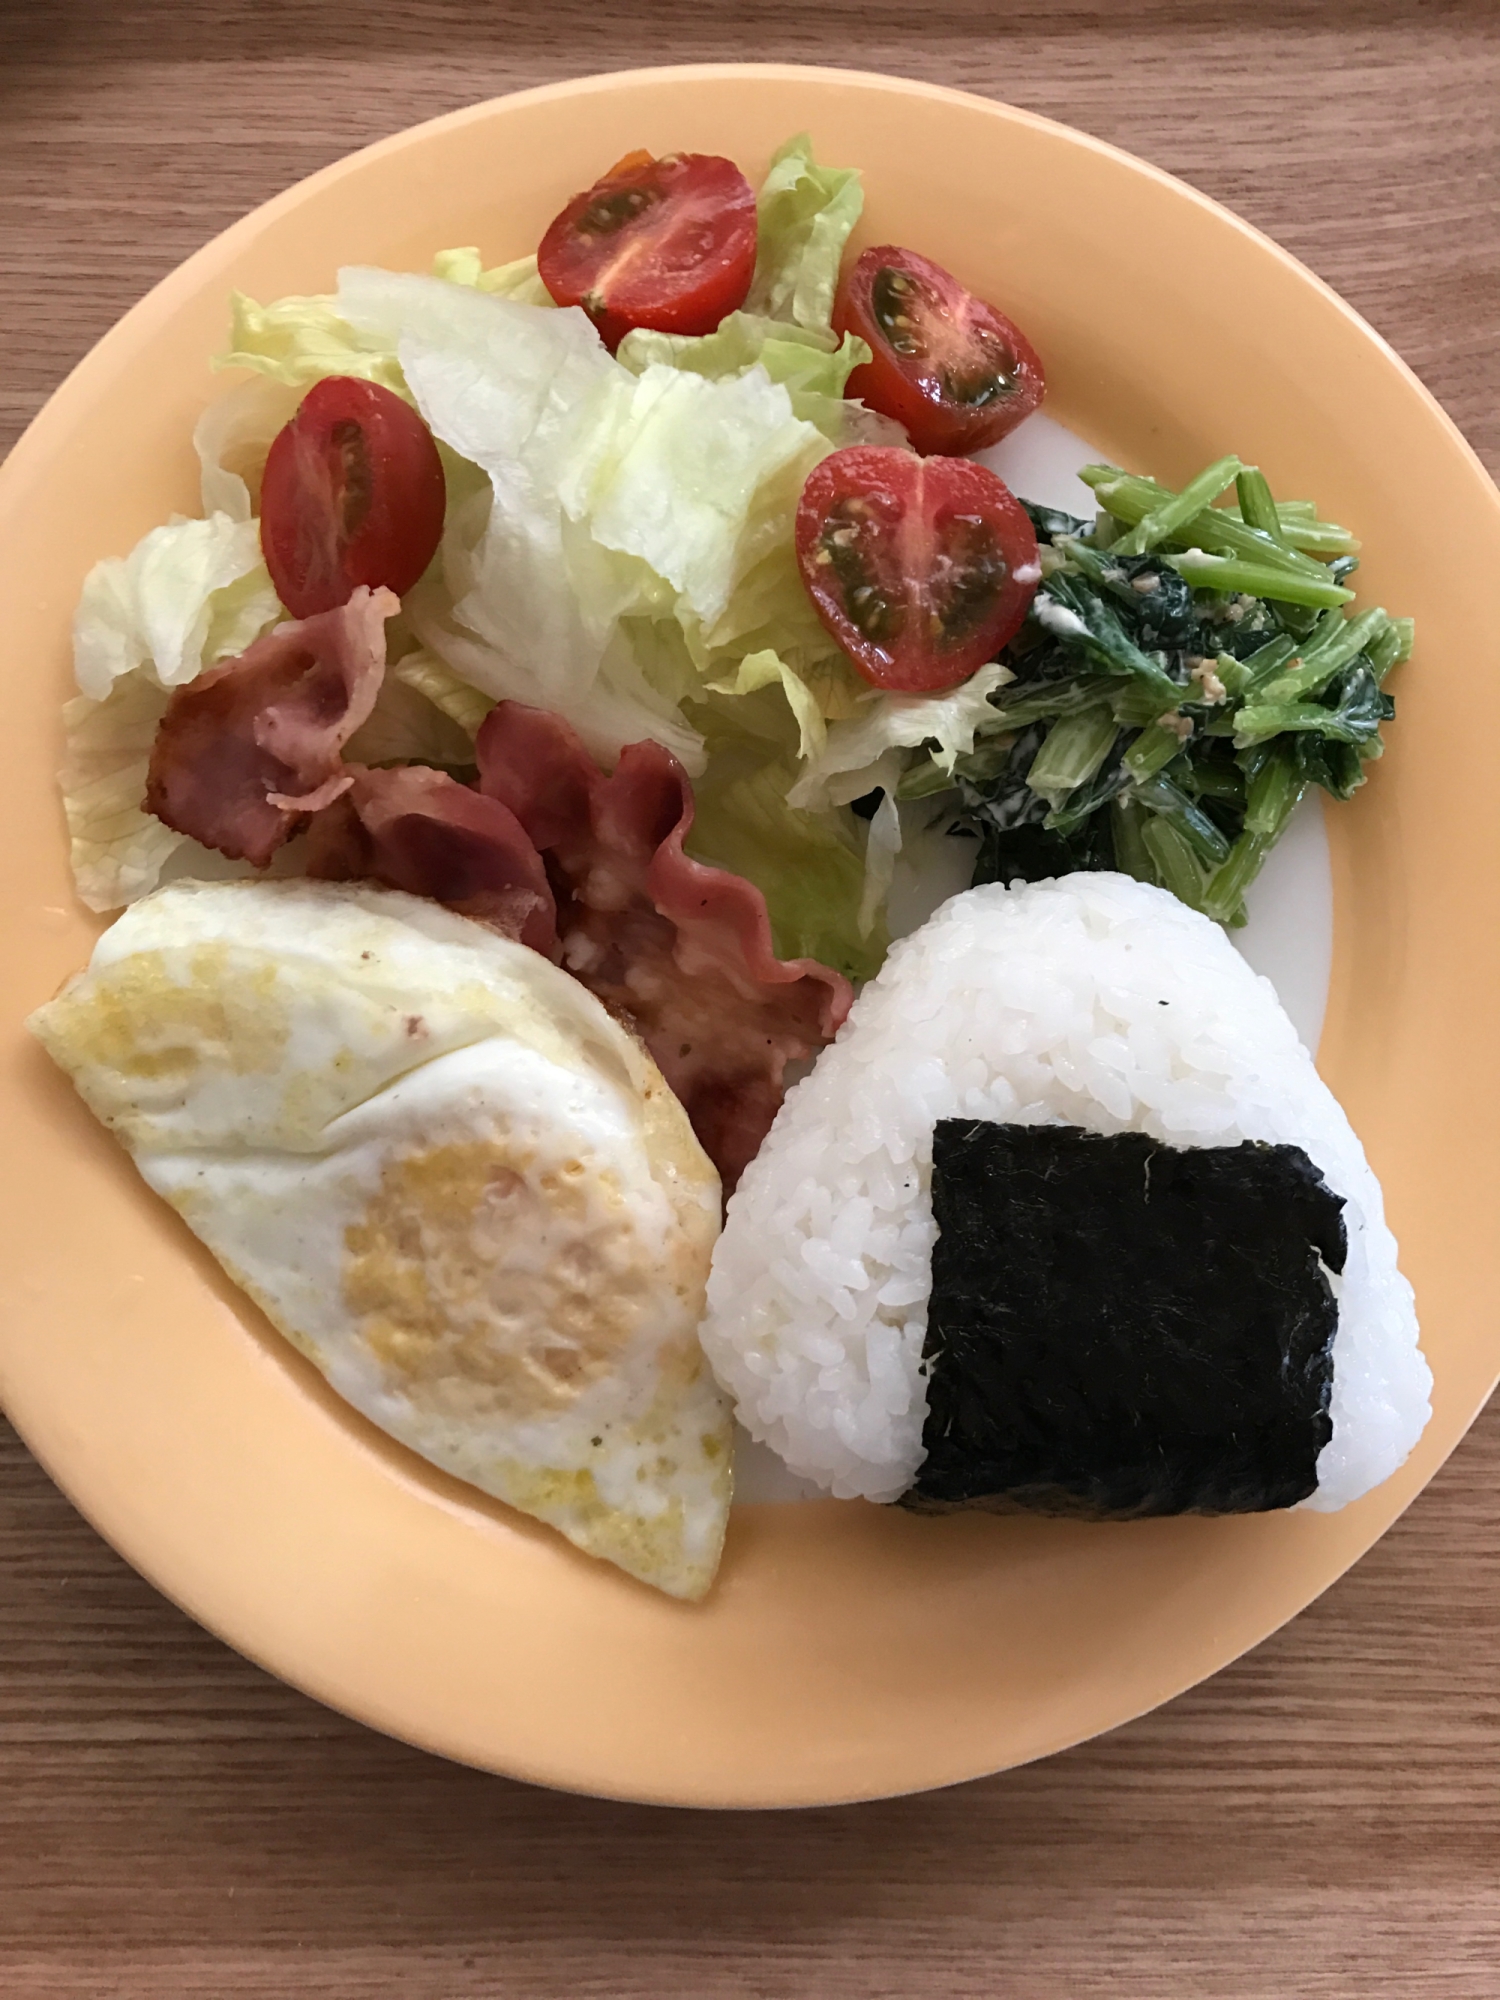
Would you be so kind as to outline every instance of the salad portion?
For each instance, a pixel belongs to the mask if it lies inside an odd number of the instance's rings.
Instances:
[[[979,882],[1119,868],[1232,925],[1243,920],[1245,890],[1309,785],[1347,798],[1380,748],[1388,672],[1411,651],[1410,624],[1352,606],[1357,543],[1304,502],[1277,503],[1259,470],[1226,457],[1179,492],[1108,466],[1086,471],[1100,506],[1093,522],[1028,503],[974,457],[1039,408],[1045,368],[1020,327],[914,248],[877,244],[843,267],[863,197],[857,171],[820,165],[804,135],[779,149],[758,192],[730,160],[633,152],[563,207],[533,254],[491,268],[474,247],[437,251],[429,274],[347,267],[328,296],[233,300],[225,367],[237,378],[197,425],[204,514],[163,524],[88,575],[74,622],[78,697],[68,705],[62,783],[80,895],[96,910],[121,908],[172,874],[259,870],[369,879],[445,901],[556,957],[638,1027],[731,1183],[775,1114],[784,1063],[817,1050],[886,956],[886,901],[904,842],[937,828],[972,846]],[[569,828],[523,783],[525,755],[540,757],[578,809]]]

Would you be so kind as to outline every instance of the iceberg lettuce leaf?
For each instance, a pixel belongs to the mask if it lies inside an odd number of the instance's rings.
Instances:
[[[326,296],[289,296],[265,306],[237,291],[232,294],[230,349],[214,361],[217,368],[243,367],[254,370],[288,386],[303,390],[329,375],[356,376],[376,382],[410,400],[393,346],[361,334],[338,312],[335,300]]]
[[[694,659],[704,677],[723,673],[726,660],[732,662],[749,653],[772,648],[812,685],[820,685],[831,699],[844,681],[860,692],[864,686],[822,623],[803,584],[790,537],[795,504],[789,506],[785,538],[746,570],[736,585],[723,614],[707,632],[695,626],[685,632]],[[833,707],[820,694],[820,709],[830,719],[845,712],[836,699]]]
[[[64,757],[59,775],[70,836],[72,862],[80,896],[95,911],[117,908],[155,886],[161,869],[183,840],[142,810],[151,746],[171,689],[190,681],[207,665],[240,652],[282,615],[261,556],[257,523],[220,513],[205,520],[178,520],[149,532],[129,555],[96,563],[85,581],[73,621],[75,675],[82,694],[64,706]]]
[[[1009,669],[995,661],[981,668],[956,690],[940,695],[872,693],[863,713],[829,727],[823,751],[809,762],[790,793],[792,804],[808,811],[847,803],[880,786],[892,789],[903,760],[897,753],[928,743],[934,763],[951,772],[957,757],[972,750],[976,730],[994,716],[989,695],[1014,677]]]
[[[654,364],[637,378],[622,369],[598,415],[584,452],[558,467],[560,498],[569,518],[584,523],[600,546],[638,559],[676,591],[679,617],[710,629],[726,611],[738,580],[774,545],[787,539],[797,499],[807,475],[829,448],[823,436],[794,416],[788,393],[756,371],[718,381]]]
[[[117,679],[101,701],[78,695],[63,706],[64,752],[59,778],[70,841],[70,859],[78,894],[88,908],[102,913],[122,907],[155,887],[164,865],[184,839],[143,810],[149,756],[169,692],[142,672],[132,672]]]
[[[743,310],[728,314],[712,334],[679,335],[643,328],[626,333],[616,357],[636,375],[655,363],[720,380],[759,364],[771,378],[791,389],[810,389],[828,396],[841,396],[850,372],[872,357],[867,344],[850,333],[839,339],[830,328],[806,327]]]
[[[625,744],[650,738],[672,751],[692,777],[704,768],[702,737],[683,716],[676,702],[658,692],[642,673],[623,634],[616,634],[601,658],[596,675],[580,697],[570,697],[545,681],[544,673],[520,664],[457,623],[423,590],[405,600],[412,626],[423,644],[486,709],[498,700],[511,699],[550,709],[571,724],[595,759],[611,768]]]
[[[74,673],[81,692],[95,700],[106,698],[115,679],[142,668],[163,688],[193,680],[207,660],[238,652],[281,613],[261,555],[258,523],[215,513],[206,520],[178,519],[147,533],[127,557],[100,560],[85,579],[73,620]]]
[[[210,664],[242,653],[259,635],[286,616],[262,560],[243,575],[213,592],[209,600],[209,623],[202,651],[202,665]]]
[[[392,676],[420,694],[463,732],[471,746],[480,726],[494,704],[492,699],[463,680],[437,656],[425,648],[420,648],[396,662],[390,670]]]
[[[454,771],[463,771],[474,764],[474,730],[466,729],[427,689],[442,684],[445,692],[462,686],[441,664],[420,651],[385,673],[373,710],[344,748],[348,762],[370,765],[423,764]],[[480,710],[480,720],[491,705],[471,690],[462,690]]]
[[[808,134],[793,137],[777,150],[758,197],[758,251],[756,268],[746,306],[750,312],[812,328],[829,328],[843,250],[863,208],[863,190],[859,170],[820,167],[814,160]]]
[[[476,685],[495,698],[514,697],[574,714],[597,677],[616,611],[611,593],[629,596],[577,537],[575,578],[557,486],[560,466],[569,462],[571,434],[586,422],[595,392],[619,370],[581,310],[531,307],[435,279],[353,268],[340,273],[339,307],[365,336],[400,349],[419,408],[437,437],[487,475],[488,499],[449,509],[439,567],[447,602],[439,601],[429,583],[417,592],[413,616],[426,621],[425,641],[465,679],[476,679],[437,630],[453,628],[454,642],[477,641],[486,666]]]
[[[732,696],[745,696],[768,686],[780,685],[798,729],[798,754],[803,760],[816,756],[826,741],[826,724],[814,691],[773,650],[768,648],[743,657],[733,677],[707,683],[711,691]]]
[[[841,340],[827,328],[801,326],[744,311],[728,315],[713,334],[683,337],[640,328],[626,335],[617,352],[621,362],[638,374],[657,364],[721,380],[757,367],[788,391],[794,416],[815,426],[833,445],[907,443],[902,426],[843,396],[850,372],[870,359],[870,349],[859,337],[847,333]]]
[[[878,807],[867,824],[864,884],[856,922],[861,938],[870,938],[885,910],[902,845],[902,823],[898,803],[890,790],[882,790]]]
[[[537,258],[535,253],[489,269],[484,267],[477,247],[469,246],[437,252],[433,260],[432,275],[452,283],[462,284],[496,296],[513,299],[529,305],[549,307],[555,303],[539,276]]]
[[[248,522],[258,510],[261,481],[269,448],[276,435],[295,414],[302,391],[270,377],[258,375],[226,390],[205,408],[195,428],[193,441],[200,463],[204,516],[222,514],[237,522]]]
[[[575,309],[535,308],[437,280],[350,269],[340,274],[339,311],[363,336],[395,347],[418,405],[439,439],[488,474],[489,503],[450,509],[440,564],[407,602],[414,629],[451,669],[486,694],[529,701],[564,714],[608,760],[628,741],[649,735],[701,770],[701,744],[680,713],[686,664],[703,678],[733,679],[745,654],[791,644],[782,657],[795,672],[834,649],[807,601],[792,557],[791,524],[806,474],[829,450],[828,440],[793,413],[788,390],[756,367],[719,379],[653,362],[636,374],[607,353],[584,315]]]
[[[851,813],[800,813],[788,805],[787,793],[796,765],[774,746],[733,731],[712,737],[713,751],[705,774],[695,782],[696,816],[685,846],[694,857],[744,876],[765,894],[777,955],[785,959],[812,957],[856,980],[872,976],[884,958],[889,941],[881,917],[872,911],[869,929],[861,931],[860,918],[866,879],[863,828]]]

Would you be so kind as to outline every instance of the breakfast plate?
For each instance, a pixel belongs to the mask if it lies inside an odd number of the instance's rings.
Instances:
[[[1451,424],[1399,359],[1315,278],[1245,225],[1171,178],[1062,126],[958,93],[853,72],[711,65],[586,79],[481,105],[379,143],[280,196],[199,252],[128,314],[62,386],[0,471],[0,567],[8,608],[10,739],[0,870],[6,941],[4,1281],[0,1401],[38,1457],[100,1531],[153,1582],[228,1642],[316,1697],[390,1733],[474,1765],[582,1792],[700,1806],[823,1804],[948,1784],[1043,1755],[1128,1720],[1224,1665],[1301,1609],[1379,1537],[1463,1435],[1500,1373],[1489,1222],[1500,1188],[1493,1149],[1472,1144],[1500,1115],[1500,1066],[1479,1040],[1497,970],[1482,912],[1500,857],[1500,811],[1480,788],[1453,783],[1451,687],[1473,672],[1500,552],[1500,498]],[[737,1506],[717,1586],[701,1606],[665,1600],[420,1460],[355,1415],[263,1320],[85,1112],[18,1023],[84,961],[100,926],[75,903],[54,780],[72,608],[87,569],[196,499],[191,429],[211,393],[228,293],[326,292],[344,263],[423,271],[443,246],[475,242],[492,263],[523,253],[567,197],[630,148],[713,149],[760,172],[780,140],[805,127],[824,158],[861,166],[868,197],[858,242],[910,241],[1007,303],[1047,359],[1050,415],[1115,463],[1178,482],[1230,443],[1362,536],[1361,591],[1416,618],[1421,650],[1403,678],[1391,751],[1353,805],[1328,817],[1334,947],[1318,1059],[1381,1175],[1435,1378],[1432,1422],[1402,1470],[1346,1510],[1102,1523],[961,1514],[932,1519],[854,1501]]]

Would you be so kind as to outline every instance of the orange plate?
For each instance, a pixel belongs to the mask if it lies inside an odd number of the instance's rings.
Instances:
[[[1500,1359],[1493,1309],[1499,1173],[1496,1055],[1484,1034],[1500,972],[1487,914],[1500,873],[1500,808],[1487,785],[1455,784],[1453,688],[1482,672],[1500,560],[1500,499],[1467,446],[1408,370],[1335,296],[1272,244],[1185,186],[1095,141],[1027,114],[928,86],[833,70],[711,65],[595,78],[511,96],[386,140],[285,193],[205,247],[123,319],[57,392],[0,473],[0,591],[8,653],[0,860],[5,927],[2,1400],[38,1456],[114,1546],[195,1616],[262,1664],[350,1715],[449,1756],[545,1783],[619,1797],[720,1806],[832,1802],[937,1786],[1031,1759],[1121,1723],[1217,1670],[1302,1608],[1375,1541],[1449,1453],[1492,1389]],[[725,151],[756,175],[782,137],[807,127],[822,159],[864,167],[867,239],[914,243],[1013,314],[1047,360],[1053,414],[1126,464],[1176,480],[1231,447],[1365,538],[1362,592],[1418,619],[1419,660],[1402,674],[1393,750],[1354,805],[1332,814],[1337,914],[1334,980],[1320,1060],[1382,1175],[1436,1376],[1433,1423],[1404,1471],[1346,1512],[1100,1525],[971,1517],[920,1519],[855,1502],[737,1510],[719,1584],[701,1609],[662,1598],[429,1468],[346,1410],[230,1286],[22,1032],[20,1018],[84,961],[98,926],[74,904],[54,780],[71,611],[86,569],[197,499],[192,422],[218,386],[206,363],[223,342],[231,286],[261,298],[331,289],[340,262],[425,270],[439,247],[478,242],[488,263],[525,253],[566,198],[631,147]]]

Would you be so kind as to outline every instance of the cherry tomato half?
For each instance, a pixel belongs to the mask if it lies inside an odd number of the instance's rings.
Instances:
[[[873,359],[850,374],[846,394],[903,424],[919,452],[960,455],[994,444],[1040,405],[1046,388],[1042,363],[1024,334],[998,310],[971,294],[941,267],[914,252],[893,246],[878,246],[862,253],[840,290],[834,314],[836,329],[862,337],[873,350]]]
[[[718,156],[670,154],[658,159],[641,150],[626,156],[589,190],[574,197],[546,230],[538,250],[539,275],[559,305],[582,305],[612,353],[627,331],[640,326],[677,334],[705,334],[745,301],[754,272],[757,243],[755,194],[734,163]]]
[[[856,446],[836,451],[816,466],[804,486],[796,517],[795,538],[800,569],[819,616],[864,677],[882,689],[929,692],[955,687],[992,659],[1022,623],[1041,576],[1035,534],[1024,508],[996,474],[965,459],[920,458],[899,448]]]
[[[269,448],[261,491],[261,543],[279,600],[299,619],[343,605],[358,585],[387,586],[401,596],[417,581],[433,557],[442,533],[446,498],[444,473],[435,442],[421,417],[389,389],[355,377],[328,377],[314,385]]]

